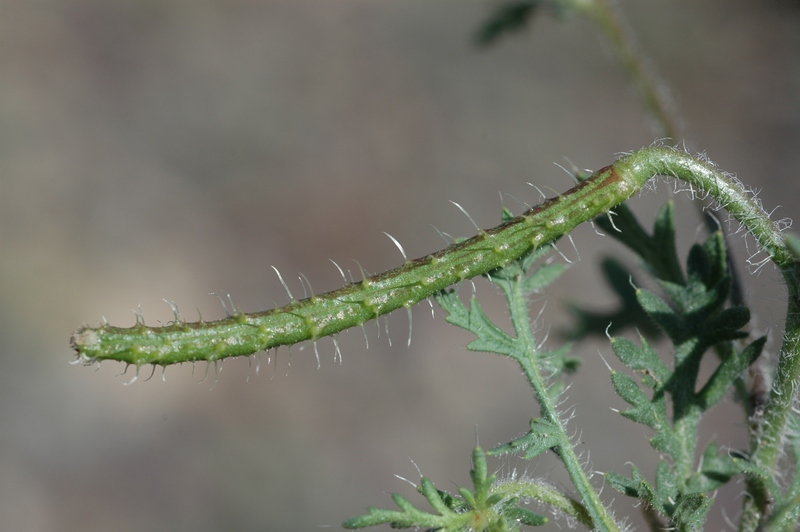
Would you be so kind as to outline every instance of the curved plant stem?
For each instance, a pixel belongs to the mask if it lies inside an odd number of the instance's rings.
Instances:
[[[757,201],[743,190],[743,186],[733,178],[706,162],[676,151],[650,147],[618,161],[617,166],[621,172],[648,173],[674,176],[696,186],[710,195],[749,231],[781,272],[787,285],[788,297],[787,313],[780,356],[769,398],[760,422],[756,428],[758,435],[752,440],[757,444],[750,457],[752,463],[764,474],[773,476],[791,409],[800,385],[800,263],[787,245],[786,238]],[[739,530],[751,531],[756,529],[766,514],[770,500],[762,481],[752,476],[748,483],[750,497],[746,498]]]
[[[492,492],[494,493],[523,498],[530,498],[550,507],[559,512],[576,520],[590,530],[594,525],[591,518],[582,504],[576,500],[566,496],[560,491],[546,484],[524,480],[506,480],[501,483],[494,485]]]
[[[218,321],[185,323],[176,310],[174,323],[161,327],[147,327],[139,314],[133,328],[120,328],[107,325],[81,328],[72,335],[71,343],[85,364],[105,359],[119,360],[138,367],[146,364],[165,365],[202,360],[213,361],[232,356],[244,356],[260,351],[332,335],[403,307],[407,308],[451,285],[506,265],[530,250],[568,233],[581,223],[609,210],[635,193],[646,179],[630,174],[623,176],[610,166],[598,171],[590,178],[560,196],[548,200],[518,217],[492,229],[481,231],[473,237],[421,258],[407,261],[404,265],[333,291],[301,300],[293,300],[286,306],[268,311],[249,314],[239,313]]]

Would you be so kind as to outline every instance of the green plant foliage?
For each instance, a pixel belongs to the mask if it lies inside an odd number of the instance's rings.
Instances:
[[[675,240],[674,202],[668,201],[660,209],[655,219],[652,234],[648,233],[642,226],[627,206],[622,205],[613,210],[613,214],[598,217],[595,222],[606,234],[619,241],[639,256],[645,266],[653,276],[659,279],[679,284],[683,284],[683,275],[676,249]]]
[[[493,12],[484,22],[476,34],[476,40],[479,44],[486,45],[493,44],[503,36],[509,33],[518,32],[525,28],[541,3],[541,0],[516,0],[497,6]]]
[[[620,205],[608,214],[597,217],[594,223],[608,235],[622,243],[639,257],[645,269],[657,279],[683,285],[684,279],[675,245],[674,203],[670,201],[662,206],[656,217],[652,233],[647,232],[626,205]],[[646,337],[657,338],[662,330],[642,312],[635,291],[635,277],[631,271],[615,259],[606,258],[601,264],[605,281],[620,300],[616,310],[604,312],[596,312],[571,304],[570,309],[575,319],[574,325],[563,334],[570,340],[579,340],[586,337],[621,333],[624,329],[635,328]]]
[[[531,421],[529,434],[491,450],[490,455],[521,451],[529,459],[549,449],[562,460],[582,496],[584,504],[571,504],[550,496],[547,490],[540,489],[534,482],[521,480],[505,484],[510,494],[540,501],[583,522],[601,530],[618,530],[618,527],[600,501],[589,480],[571,443],[556,406],[564,387],[563,376],[577,369],[579,361],[567,355],[569,346],[550,351],[543,350],[541,343],[535,340],[529,310],[529,301],[532,294],[539,293],[552,283],[564,269],[564,265],[544,259],[554,244],[550,244],[531,250],[506,266],[486,273],[486,277],[502,291],[508,303],[514,335],[507,333],[487,317],[474,295],[466,306],[454,290],[446,290],[436,296],[437,303],[449,314],[445,317],[448,322],[471,332],[477,338],[467,345],[469,350],[490,352],[506,356],[519,363],[530,383],[538,400],[542,416]],[[508,218],[510,213],[504,212],[503,217]],[[541,264],[534,266],[541,259]]]
[[[674,242],[655,245],[654,238],[674,238],[674,220],[670,205],[659,212],[653,237],[637,229],[638,223],[631,217],[623,216],[625,229],[633,227],[634,236],[625,236],[624,228],[618,238],[642,258],[648,270],[654,274],[665,295],[665,299],[648,290],[636,289],[636,297],[644,313],[659,326],[673,344],[675,358],[671,368],[666,365],[643,337],[639,346],[624,338],[611,338],[612,349],[621,362],[639,375],[642,388],[632,377],[612,370],[611,379],[616,393],[632,407],[621,412],[624,417],[647,426],[655,432],[649,443],[664,457],[658,463],[655,485],[648,484],[635,466],[630,479],[610,472],[606,477],[612,487],[629,496],[637,497],[670,522],[667,526],[680,530],[698,530],[702,528],[711,502],[711,493],[743,470],[740,461],[728,455],[719,455],[716,443],[706,446],[700,470],[694,470],[697,428],[702,415],[719,402],[762,351],[766,338],[758,338],[738,352],[733,343],[748,336],[742,329],[749,321],[749,309],[740,306],[726,307],[730,293],[731,281],[724,239],[717,231],[702,244],[695,244],[689,252],[685,276],[673,268]],[[701,358],[713,348],[721,358],[716,369],[704,384],[697,383]]]
[[[447,312],[446,320],[451,324],[472,332],[477,338],[467,345],[467,349],[474,351],[489,352],[504,355],[522,363],[534,356],[544,373],[553,381],[553,386],[549,390],[555,398],[562,388],[556,378],[561,374],[574,372],[580,364],[580,359],[568,356],[570,345],[565,345],[550,352],[542,351],[538,345],[531,346],[519,334],[514,337],[492,322],[485,314],[476,296],[472,296],[468,307],[461,301],[456,290],[447,290],[435,295],[436,302]],[[508,300],[526,302],[530,295],[540,293],[563,273],[565,267],[562,263],[547,262],[528,272],[536,262],[546,256],[553,248],[549,245],[544,245],[524,255],[504,268],[491,271],[486,276],[492,283],[501,288]],[[511,215],[504,211],[503,219]],[[524,326],[529,327],[527,319]]]
[[[519,525],[540,526],[547,522],[547,518],[524,508],[518,506],[519,498],[502,490],[495,492],[496,475],[489,475],[484,451],[479,447],[475,447],[472,458],[474,468],[469,472],[473,483],[473,490],[462,488],[458,490],[459,497],[435,488],[430,480],[423,477],[417,489],[437,513],[430,513],[416,508],[406,499],[398,494],[393,494],[392,498],[400,510],[384,510],[370,507],[367,514],[349,519],[343,523],[343,528],[356,529],[384,524],[388,524],[393,528],[427,528],[444,532],[470,531],[481,532],[502,532],[519,530]]]
[[[609,334],[615,335],[621,333],[624,329],[634,328],[649,338],[657,338],[662,332],[647,316],[642,313],[636,295],[636,277],[628,268],[615,258],[603,258],[600,265],[602,275],[606,283],[617,297],[618,301],[615,309],[600,311],[590,310],[578,304],[569,304],[568,309],[573,317],[573,323],[560,334],[567,340],[576,341],[592,336],[603,337]]]
[[[732,455],[728,453],[719,454],[717,446],[715,442],[710,442],[703,453],[702,464],[700,471],[693,474],[687,479],[687,491],[691,493],[707,493],[712,492],[727,483],[730,479],[741,471]]]
[[[639,499],[649,507],[655,509],[659,514],[670,517],[671,521],[679,524],[677,530],[697,530],[701,529],[711,502],[710,498],[701,493],[694,493],[686,494],[679,491],[677,481],[666,461],[661,460],[656,471],[656,482],[654,486],[646,481],[639,470],[634,467],[632,477],[627,478],[614,473],[608,473],[605,478],[613,488],[622,493]]]
[[[475,39],[478,44],[485,46],[493,44],[505,36],[520,32],[528,26],[539,12],[546,11],[557,18],[561,18],[576,8],[577,0],[508,0],[495,7],[491,13],[482,23],[475,35]]]
[[[530,422],[530,430],[526,435],[494,448],[487,453],[493,455],[500,455],[509,453],[524,452],[525,459],[529,460],[550,449],[557,449],[559,445],[565,444],[557,426],[540,418],[533,418]]]

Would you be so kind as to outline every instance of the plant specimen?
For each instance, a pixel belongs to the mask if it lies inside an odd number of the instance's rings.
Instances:
[[[609,336],[614,354],[637,378],[612,370],[610,381],[618,395],[632,407],[621,415],[652,430],[651,445],[659,454],[654,480],[648,480],[635,465],[630,476],[609,472],[604,480],[621,493],[639,499],[653,529],[701,530],[717,489],[737,475],[746,477],[747,491],[740,522],[740,530],[793,530],[800,515],[800,483],[796,470],[800,454],[799,422],[793,407],[800,377],[800,244],[787,231],[787,221],[774,221],[744,185],[703,157],[661,144],[631,152],[593,173],[576,175],[577,186],[516,216],[504,210],[502,223],[419,259],[407,260],[401,266],[377,275],[362,274],[361,281],[348,281],[338,290],[314,295],[296,300],[284,283],[291,303],[272,310],[246,314],[232,306],[226,318],[214,321],[185,322],[174,305],[174,321],[159,327],[147,326],[140,314],[131,329],[104,324],[78,329],[70,340],[80,363],[90,365],[111,358],[139,368],[203,361],[213,364],[228,357],[248,356],[282,346],[317,340],[433,297],[447,313],[447,321],[475,335],[467,349],[502,354],[518,363],[534,392],[541,414],[530,421],[528,433],[486,452],[477,447],[472,454],[472,489],[462,488],[455,495],[439,489],[423,476],[418,488],[434,512],[420,510],[400,495],[392,496],[399,510],[368,509],[367,514],[344,521],[345,528],[360,528],[387,523],[396,528],[427,528],[433,530],[510,530],[543,524],[546,518],[524,507],[532,499],[594,530],[618,530],[623,527],[601,499],[575,449],[558,406],[566,376],[578,366],[564,348],[546,352],[535,337],[527,303],[531,294],[540,292],[560,274],[561,265],[540,260],[578,225],[591,220],[637,255],[658,284],[660,293],[636,287],[628,294],[627,320],[643,314],[672,344],[672,363],[665,363],[643,336],[637,340]],[[746,306],[730,303],[734,279],[722,231],[716,231],[692,248],[684,262],[676,254],[673,204],[667,203],[658,214],[652,232],[644,229],[623,203],[661,176],[668,178],[675,187],[712,200],[717,207],[725,209],[757,242],[764,253],[762,265],[771,260],[783,275],[788,290],[788,308],[780,357],[767,393],[746,384],[743,375],[761,353],[766,337],[751,339],[745,329],[751,316]],[[671,117],[605,1],[526,1],[503,3],[482,28],[478,38],[486,43],[524,25],[536,10],[575,11],[590,15],[608,35],[665,134],[676,135]],[[742,452],[722,452],[713,441],[700,451],[696,434],[701,418],[733,389],[754,401],[747,402],[752,448]],[[489,473],[485,455],[520,453],[529,460],[549,450],[562,461],[578,496],[571,497],[545,483],[525,478],[498,479]],[[476,276],[485,276],[501,290],[508,304],[513,334],[509,334],[487,317],[475,296],[466,305],[451,287]],[[709,353],[717,357],[711,376],[701,381],[699,367]],[[791,475],[777,476],[780,456],[788,454],[794,462]]]

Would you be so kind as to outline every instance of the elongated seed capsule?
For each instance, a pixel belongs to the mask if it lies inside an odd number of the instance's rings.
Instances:
[[[81,361],[87,364],[106,359],[114,359],[138,366],[149,364],[167,365],[202,360],[211,361],[234,356],[244,356],[283,345],[290,345],[331,335],[402,307],[409,307],[451,285],[506,265],[530,250],[569,232],[577,225],[607,211],[633,194],[642,185],[609,166],[598,171],[591,177],[560,196],[549,199],[510,221],[432,254],[410,261],[396,268],[335,290],[306,299],[293,301],[282,307],[250,314],[239,313],[217,321],[188,323],[180,322],[158,327],[148,327],[141,323],[127,329],[107,325],[81,328],[72,335],[71,342]]]

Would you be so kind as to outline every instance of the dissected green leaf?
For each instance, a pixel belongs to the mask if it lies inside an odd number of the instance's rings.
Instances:
[[[467,348],[474,351],[492,352],[509,356],[513,356],[520,351],[516,340],[499,328],[485,315],[477,299],[473,297],[468,308],[463,304],[454,290],[447,290],[434,296],[437,302],[448,314],[445,319],[452,324],[465,329],[476,335],[477,339],[468,344]]]
[[[686,471],[693,460],[694,441],[686,438],[697,438],[697,428],[701,415],[724,397],[727,392],[761,353],[765,339],[759,338],[739,352],[733,342],[748,335],[742,329],[749,321],[749,310],[742,306],[724,308],[730,296],[732,282],[724,240],[719,232],[711,235],[704,243],[693,246],[687,259],[687,275],[684,281],[674,274],[677,270],[662,264],[661,272],[665,275],[659,283],[666,298],[643,288],[635,291],[643,312],[665,332],[674,345],[674,361],[670,370],[643,338],[641,348],[628,340],[612,337],[611,344],[616,356],[631,370],[642,372],[641,383],[653,389],[651,398],[629,377],[612,371],[612,381],[618,394],[634,407],[621,413],[626,417],[649,426],[657,432],[650,440],[653,447],[671,460],[661,460],[656,473],[655,486],[650,492],[636,469],[632,480],[612,475],[616,489],[650,503],[656,512],[669,519],[668,527],[680,530],[702,530],[712,499],[708,496],[742,471],[762,483],[767,491],[774,494],[778,488],[774,480],[745,460],[728,454],[718,455],[717,446],[712,443],[705,449],[702,469],[683,478],[676,477],[676,471]],[[626,239],[644,256],[665,258],[672,254],[673,245],[662,245],[658,252],[640,228],[633,231],[637,237]],[[700,360],[708,350],[716,346],[720,361],[706,384],[697,392]],[[674,235],[674,224],[669,211],[662,210],[655,230],[662,235]]]
[[[628,496],[637,498],[648,504],[652,505],[655,500],[655,493],[653,487],[645,480],[640,471],[636,466],[632,466],[632,477],[628,478],[616,473],[610,472],[605,474],[606,479],[612,488]]]
[[[621,233],[612,228],[614,236],[636,250],[659,280],[662,296],[650,290],[631,288],[630,273],[616,262],[607,262],[615,291],[638,305],[637,320],[648,320],[666,333],[674,345],[674,362],[667,365],[642,336],[639,345],[624,338],[615,337],[610,340],[615,354],[624,365],[639,375],[640,384],[624,373],[611,371],[612,384],[619,396],[631,406],[620,414],[652,429],[651,446],[662,454],[652,486],[635,467],[631,479],[608,473],[607,478],[614,488],[638,498],[652,507],[652,511],[666,518],[669,527],[680,530],[700,530],[705,521],[711,502],[710,494],[742,471],[753,476],[738,458],[724,454],[720,456],[713,442],[705,449],[702,469],[698,471],[693,467],[698,423],[703,413],[721,399],[762,350],[765,339],[758,339],[739,352],[733,341],[747,336],[742,329],[749,322],[749,310],[741,306],[726,308],[732,284],[724,241],[719,233],[692,247],[687,258],[685,279],[674,246],[674,216],[671,204],[659,211],[651,237],[624,206],[612,218]],[[491,323],[475,299],[467,307],[451,292],[442,295],[449,321],[471,331],[477,337],[468,348],[505,354],[521,361],[530,361],[532,353],[523,353],[521,342]],[[522,337],[519,313],[521,295],[540,291],[559,275],[563,267],[555,264],[545,264],[532,273],[526,272],[534,263],[536,251],[528,256],[488,275],[511,302],[514,330]],[[560,453],[562,432],[557,425],[537,418],[531,421],[531,429],[527,434],[490,450],[490,454],[521,452],[530,459],[550,449]],[[542,375],[558,376],[569,368],[565,352],[534,353]],[[512,506],[512,499],[501,500],[478,488],[482,474],[473,477],[474,492],[461,488],[458,499],[469,508],[480,506],[484,494],[490,502]],[[699,392],[697,382],[701,359],[708,350],[716,345],[719,356],[717,368]],[[561,392],[561,382],[555,379],[555,385],[545,393],[554,396]],[[764,478],[763,482],[773,494],[777,488],[773,479]],[[624,303],[622,308],[606,316],[629,312]],[[604,315],[584,313],[582,319],[596,318]],[[778,506],[785,500],[776,496],[775,502]]]
[[[683,530],[701,530],[711,503],[710,498],[698,493],[690,494],[679,493],[677,481],[668,462],[662,459],[657,467],[655,487],[649,484],[643,477],[639,469],[633,466],[631,479],[615,473],[608,473],[604,476],[612,488],[628,496],[637,498],[655,509],[658,514],[668,518],[675,528]]]
[[[624,400],[635,408],[620,412],[623,416],[636,422],[644,424],[652,428],[657,428],[659,424],[659,420],[654,407],[650,400],[642,391],[637,383],[625,374],[615,371],[611,371],[611,379],[617,394]]]
[[[569,329],[561,333],[568,340],[578,340],[593,336],[617,335],[626,328],[634,328],[647,337],[656,338],[662,333],[655,325],[642,311],[635,294],[636,277],[630,270],[617,260],[613,258],[604,258],[601,262],[601,271],[604,279],[618,299],[616,308],[606,311],[595,311],[572,303],[568,307],[574,318],[573,323]]]
[[[762,336],[748,345],[742,352],[737,354],[733,351],[734,356],[722,361],[704,387],[697,394],[705,409],[710,408],[723,398],[728,391],[733,385],[735,380],[759,357],[766,342],[766,336]]]
[[[636,292],[637,299],[642,308],[674,342],[679,342],[683,340],[687,334],[687,328],[684,320],[667,304],[656,294],[650,291],[643,289],[637,289]],[[662,283],[662,285],[669,285],[669,283]]]
[[[499,455],[520,452],[525,452],[525,458],[529,460],[550,449],[564,443],[561,438],[561,433],[556,426],[540,418],[533,418],[530,422],[530,430],[526,435],[496,447],[488,451],[488,455]]]
[[[563,263],[553,263],[551,264],[546,264],[540,267],[529,276],[522,281],[524,293],[528,294],[539,293],[542,291],[560,276],[565,271],[566,267]]]
[[[479,44],[486,45],[494,43],[501,37],[509,33],[521,31],[526,25],[539,6],[540,0],[518,0],[506,2],[497,7],[483,24],[476,35],[476,40]]]
[[[681,529],[700,531],[704,529],[704,525],[713,499],[704,494],[699,494],[680,495],[672,520],[680,524]]]
[[[702,468],[698,473],[694,473],[688,480],[686,484],[686,489],[687,493],[706,493],[714,491],[725,484],[735,475],[741,472],[738,466],[732,457],[727,453],[719,455],[716,443],[712,442],[707,446],[703,455]]]
[[[492,322],[485,314],[478,300],[474,296],[467,307],[461,300],[455,290],[445,290],[434,296],[439,305],[447,312],[446,321],[471,332],[477,337],[466,346],[470,350],[496,353],[507,356],[519,361],[535,355],[541,367],[543,375],[555,381],[547,392],[557,394],[564,384],[554,379],[564,373],[574,371],[580,362],[577,358],[567,356],[570,346],[565,346],[551,352],[540,351],[534,347],[534,353],[528,352],[529,347],[504,331]],[[533,250],[520,259],[503,268],[491,272],[487,275],[493,283],[501,288],[509,299],[523,297],[532,291],[537,291],[553,281],[564,269],[561,264],[543,264],[528,275],[527,270],[550,251],[550,246],[546,245]],[[504,210],[503,219],[508,219],[512,214]],[[521,283],[524,290],[516,289]]]
[[[598,217],[595,221],[606,233],[622,243],[637,254],[643,261],[646,268],[658,279],[674,283],[679,285],[685,283],[675,245],[674,203],[670,201],[663,206],[657,215],[652,236],[644,229],[630,210],[624,204],[617,207],[613,210],[614,214]]]
[[[656,383],[662,385],[671,377],[672,373],[661,360],[656,353],[643,337],[640,338],[641,343],[641,347],[637,347],[632,341],[624,338],[613,337],[611,340],[611,345],[614,352],[621,362],[631,369],[638,371],[648,371],[654,378]]]
[[[509,519],[517,521],[523,525],[532,526],[542,526],[549,522],[547,518],[539,514],[523,508],[515,507],[517,508],[511,508],[505,511],[505,514]]]
[[[678,499],[678,491],[677,480],[669,464],[664,460],[660,460],[656,470],[655,483],[655,498],[654,505],[659,511],[663,515],[670,517],[673,515],[675,505]]]
[[[392,499],[400,510],[385,510],[369,507],[366,514],[346,520],[343,524],[344,528],[355,529],[384,524],[388,524],[393,528],[426,528],[431,530],[462,531],[505,531],[518,530],[518,525],[539,526],[548,522],[545,517],[518,506],[519,497],[504,490],[494,492],[495,475],[489,475],[484,451],[477,446],[472,453],[473,468],[470,473],[473,483],[473,490],[459,488],[460,499],[441,490],[436,489],[431,481],[423,476],[418,489],[436,513],[431,513],[415,508],[412,503],[399,494],[393,494]]]

